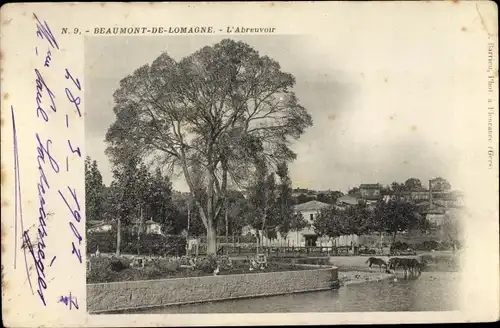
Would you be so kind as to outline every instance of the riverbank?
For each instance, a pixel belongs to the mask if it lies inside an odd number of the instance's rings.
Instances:
[[[338,278],[340,286],[346,286],[363,283],[370,282],[377,282],[388,279],[392,278],[395,274],[384,273],[386,272],[371,271],[373,272],[367,271],[357,271],[359,270],[341,271],[339,268],[339,278]]]
[[[434,252],[421,252],[416,255],[400,256],[397,257],[414,258],[420,261],[425,261],[427,264],[427,270],[436,271],[458,271],[460,267],[460,259],[461,255],[460,252],[442,251],[438,251]],[[379,270],[378,266],[373,266],[369,269],[367,260],[371,257],[380,258],[387,262],[391,258],[387,256],[382,256],[372,255],[370,256],[341,256],[329,257],[329,263],[339,268],[339,272],[358,271],[366,272],[371,270],[375,272]]]

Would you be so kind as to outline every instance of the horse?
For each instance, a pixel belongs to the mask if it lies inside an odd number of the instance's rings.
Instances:
[[[397,267],[401,267],[403,268],[404,276],[406,277],[408,273],[411,275],[418,273],[419,276],[421,273],[421,269],[423,265],[423,263],[421,263],[417,260],[413,258],[399,258],[395,257],[397,258],[391,258],[389,261],[389,268],[394,270],[395,273]]]
[[[371,257],[365,262],[368,263],[369,263],[369,267],[371,268],[373,264],[378,265],[379,265],[380,272],[382,270],[382,266],[384,266],[387,270],[387,264],[383,259],[372,257]]]
[[[425,261],[420,262],[416,259],[412,259],[410,264],[410,268],[411,268],[414,274],[418,274],[418,276],[420,276],[422,271],[422,268],[426,266]]]

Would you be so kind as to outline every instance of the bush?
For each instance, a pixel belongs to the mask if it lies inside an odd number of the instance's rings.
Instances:
[[[198,269],[206,273],[212,273],[217,267],[217,263],[216,256],[208,256],[208,257],[201,260],[196,263],[196,269]]]
[[[136,233],[131,233],[127,231],[123,231],[121,234],[121,252],[125,254],[135,254],[139,251],[141,255],[170,256],[177,256],[184,255],[186,250],[186,240],[184,236],[172,235],[162,236],[164,235],[146,234],[141,234],[139,241]],[[107,232],[89,233],[87,236],[87,254],[95,253],[98,248],[101,253],[114,253],[116,250],[116,230]]]
[[[109,264],[109,268],[113,271],[115,272],[119,272],[131,266],[118,258],[111,258],[111,260]]]
[[[425,251],[436,250],[440,247],[440,245],[437,241],[433,240],[429,241],[424,241],[424,242],[419,244],[415,244],[414,248],[417,250],[421,250]]]
[[[393,250],[406,250],[411,247],[407,244],[407,243],[399,241],[397,241],[391,245],[390,249]]]

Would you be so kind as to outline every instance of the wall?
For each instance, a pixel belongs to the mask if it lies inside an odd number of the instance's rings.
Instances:
[[[324,290],[331,289],[333,285],[338,284],[338,272],[336,267],[320,268],[322,269],[294,271],[247,274],[198,277],[171,279],[91,284],[87,284],[87,308],[88,312],[94,313],[164,306],[178,304],[183,304],[252,297],[275,295],[309,291]]]

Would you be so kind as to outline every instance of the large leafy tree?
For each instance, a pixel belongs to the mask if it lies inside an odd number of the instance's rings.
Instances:
[[[437,191],[448,191],[451,189],[451,185],[446,179],[441,177],[437,177],[437,178],[431,180],[431,182],[432,190]]]
[[[104,216],[105,202],[104,186],[102,180],[102,176],[100,172],[96,160],[92,161],[90,157],[87,156],[84,163],[85,165],[85,188],[86,210],[86,221],[87,225],[90,221],[102,220]]]
[[[282,72],[279,63],[266,56],[260,56],[258,52],[245,43],[226,39],[212,46],[207,46],[177,62],[166,53],[161,54],[151,65],[144,65],[120,82],[120,88],[114,93],[116,121],[110,126],[106,137],[108,152],[113,162],[125,162],[124,151],[131,148],[144,156],[151,156],[155,163],[173,169],[180,169],[197,205],[199,214],[207,233],[208,253],[215,253],[215,223],[224,207],[229,183],[239,183],[251,171],[251,159],[257,156],[268,162],[276,163],[293,160],[296,156],[289,147],[291,141],[298,138],[312,123],[311,117],[301,105],[291,88],[295,85],[295,79],[291,74]],[[195,165],[204,173],[204,183],[200,186],[195,185],[192,170]]]
[[[320,209],[319,213],[315,217],[313,223],[313,227],[315,231],[318,235],[324,235],[335,238],[344,234],[344,222],[342,222],[342,210],[340,210],[334,206],[331,206]]]
[[[406,180],[404,184],[406,190],[411,191],[417,190],[422,188],[422,184],[420,180],[416,178],[410,178]]]
[[[378,202],[374,211],[373,222],[372,226],[373,230],[384,231],[391,234],[393,243],[396,241],[397,233],[403,231],[415,228],[421,228],[424,224],[424,219],[418,212],[418,208],[412,203],[400,197],[397,197],[386,202],[382,200]]]
[[[364,204],[360,204],[348,207],[344,209],[338,209],[337,207],[333,206],[321,209],[319,213],[316,217],[313,224],[315,231],[320,235],[325,235],[331,237],[338,237],[344,235],[349,235],[354,234],[358,235],[374,231],[376,228],[373,218],[372,211]]]

